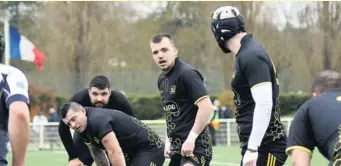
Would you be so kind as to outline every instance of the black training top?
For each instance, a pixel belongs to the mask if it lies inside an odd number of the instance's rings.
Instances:
[[[255,102],[252,96],[251,89],[265,82],[272,82],[273,104],[270,123],[259,148],[258,151],[275,152],[284,152],[286,145],[286,133],[284,127],[280,121],[279,98],[279,89],[277,76],[275,67],[271,59],[265,49],[248,34],[241,39],[241,48],[237,54],[231,82],[232,89],[234,93],[234,102],[236,106],[235,118],[238,125],[237,129],[241,144],[242,152],[243,154],[246,150],[248,145],[248,141],[251,133],[252,127]]]
[[[290,126],[287,148],[286,153],[293,149],[298,148],[305,150],[311,154],[315,145],[324,157],[332,162],[338,159],[340,160],[341,154],[341,96],[341,89],[331,89],[326,91],[319,96],[318,97],[314,97],[303,104],[296,113],[294,118]]]
[[[105,105],[104,108],[113,109],[115,109],[123,112],[129,115],[133,116],[133,113],[132,108],[125,96],[120,92],[118,91],[112,90],[109,99],[108,104]],[[73,142],[70,131],[69,127],[64,123],[60,120],[59,127],[59,134],[62,142],[69,156],[69,160],[71,160],[78,157],[77,152],[77,150]],[[88,93],[88,89],[86,88],[76,93],[71,97],[70,101],[79,103],[81,105],[87,107],[95,107],[91,102],[90,97]]]
[[[111,109],[97,108],[92,108],[88,107],[90,108],[85,108],[86,112],[87,119],[87,126],[84,132],[79,134],[84,138],[86,142],[90,143],[104,150],[105,148],[101,141],[108,133],[113,132],[117,139],[123,152],[129,156],[133,156],[141,152],[151,151],[156,148],[158,149],[163,148],[163,142],[157,133],[149,127],[137,119],[119,111]]]
[[[203,82],[203,76],[196,70],[191,66],[178,58],[176,58],[174,67],[166,74],[162,72],[158,80],[158,86],[164,110],[166,114],[167,133],[171,143],[172,147],[172,152],[180,154],[182,145],[185,140],[186,140],[188,135],[194,124],[198,108],[196,104],[198,101],[208,96],[209,98],[207,90]],[[196,145],[194,151],[194,153],[202,155],[211,158],[212,156],[212,149],[211,144],[210,137],[207,126],[199,135],[196,141]]]

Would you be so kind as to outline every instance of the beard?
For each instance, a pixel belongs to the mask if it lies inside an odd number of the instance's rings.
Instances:
[[[96,107],[102,108],[103,107],[107,104],[101,101],[96,101],[93,105]]]

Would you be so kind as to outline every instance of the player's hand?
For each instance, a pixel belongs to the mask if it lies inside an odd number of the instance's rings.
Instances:
[[[166,158],[170,158],[170,152],[171,154],[170,147],[170,142],[167,138],[165,142],[164,157]]]
[[[253,151],[247,150],[243,157],[243,160],[242,165],[245,166],[256,166],[258,156],[258,152],[257,151]]]
[[[86,166],[77,158],[70,160],[68,166]]]
[[[183,144],[182,147],[181,151],[181,155],[185,157],[189,157],[194,156],[193,153],[195,146],[195,142],[186,140]]]

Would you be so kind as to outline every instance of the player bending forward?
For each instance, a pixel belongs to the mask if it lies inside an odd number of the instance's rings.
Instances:
[[[110,165],[109,160],[113,166],[162,166],[165,159],[163,155],[164,144],[157,133],[137,119],[119,111],[110,109],[98,108],[93,108],[83,107],[75,102],[70,102],[63,105],[61,109],[61,116],[64,123],[77,132],[78,132],[88,146],[97,166],[106,166]],[[109,161],[104,156],[106,156],[105,152],[106,150]]]

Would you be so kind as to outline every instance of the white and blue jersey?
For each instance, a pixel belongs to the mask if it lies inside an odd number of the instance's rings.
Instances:
[[[9,107],[11,103],[18,101],[24,102],[28,104],[29,104],[28,89],[28,83],[26,78],[22,71],[18,69],[8,65],[0,64],[0,130],[7,131],[8,125]]]

